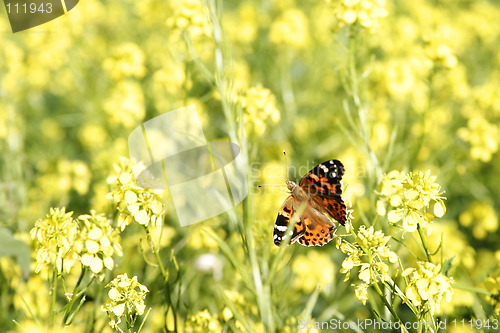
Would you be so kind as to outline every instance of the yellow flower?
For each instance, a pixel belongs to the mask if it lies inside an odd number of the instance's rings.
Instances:
[[[66,213],[64,208],[50,208],[50,212],[43,218],[37,221],[34,228],[30,232],[31,236],[35,241],[37,252],[36,256],[37,264],[35,271],[37,274],[43,266],[50,265],[55,265],[59,273],[64,271],[68,272],[78,259],[78,255],[75,251],[74,246],[77,239],[79,230],[77,222],[72,217],[73,212]]]
[[[470,143],[471,147],[470,150],[470,154],[473,159],[482,161],[483,162],[489,162],[494,154],[498,151],[498,141],[499,133],[497,125],[489,122],[480,115],[476,115],[468,120],[468,124],[466,128],[460,128],[457,133],[460,138]]]
[[[300,255],[295,258],[292,264],[292,269],[295,274],[293,280],[293,284],[298,288],[303,290],[307,293],[310,293],[317,287],[325,288],[333,282],[334,272],[334,265],[326,253],[319,252],[312,252],[306,256],[304,255]]]
[[[308,43],[309,37],[308,21],[306,16],[299,10],[295,9],[287,9],[279,18],[272,23],[269,37],[271,42],[278,45],[284,45],[293,47],[299,49],[306,47]]]
[[[172,38],[175,40],[180,38],[184,32],[188,33],[191,39],[197,39],[210,36],[211,32],[208,15],[206,13],[200,0],[181,0],[173,2],[172,15],[167,21],[168,26],[172,32]]]
[[[424,45],[424,51],[425,57],[431,61],[436,66],[441,66],[447,68],[452,68],[456,66],[458,61],[456,57],[453,53],[451,48],[446,44],[442,37],[438,34],[430,34],[423,37]]]
[[[356,288],[355,293],[356,297],[361,301],[362,301],[363,305],[365,305],[367,300],[368,300],[368,294],[367,287],[368,289],[368,284],[359,284]]]
[[[249,89],[244,93],[237,97],[238,100],[243,110],[243,118],[244,122],[247,126],[247,130],[255,132],[257,135],[261,135],[264,131],[266,126],[266,121],[270,120],[275,123],[280,119],[280,113],[276,105],[276,101],[275,97],[269,89],[263,88],[260,85]]]
[[[118,82],[111,92],[109,97],[104,102],[103,108],[107,115],[110,123],[113,125],[121,125],[130,128],[135,127],[144,118],[145,114],[144,96],[141,86],[135,81],[124,80]]]
[[[184,332],[190,333],[221,332],[222,328],[217,318],[212,316],[206,309],[190,317],[190,320],[187,320]]]
[[[161,227],[164,214],[164,206],[161,200],[164,191],[156,189],[142,188],[136,184],[130,162],[127,158],[121,157],[119,164],[114,164],[115,174],[107,178],[107,182],[112,186],[112,192],[108,193],[107,198],[115,201],[119,213],[118,220],[118,224],[122,232],[134,219],[141,225],[147,226],[151,223],[154,226]]]
[[[78,133],[78,137],[81,144],[90,151],[102,147],[103,143],[110,140],[106,129],[104,126],[90,123],[86,123],[81,125]]]
[[[256,39],[258,32],[259,24],[258,26],[259,15],[255,3],[251,2],[242,2],[239,6],[236,13],[233,13],[229,15],[224,15],[222,19],[223,27],[228,39],[233,43],[250,44]]]
[[[173,60],[163,61],[161,68],[154,73],[153,78],[153,90],[155,98],[155,101],[159,99],[161,102],[166,97],[161,97],[166,93],[173,96],[177,95],[185,88],[184,86],[186,82],[186,74],[183,68],[182,63],[174,62]],[[157,108],[161,110],[168,106],[168,101],[164,104],[157,102]]]
[[[435,182],[436,177],[430,175],[430,170],[425,173],[421,172],[415,172],[406,174],[395,170],[384,176],[379,188],[380,199],[377,203],[377,214],[382,215],[387,214],[388,222],[395,223],[403,219],[403,229],[407,232],[416,232],[418,225],[429,233],[431,229],[427,227],[434,217],[441,217],[445,214],[446,208],[443,201],[445,198],[441,196],[441,186]],[[394,208],[387,213],[386,204]],[[432,210],[433,214],[430,213],[431,205],[433,201]]]
[[[495,234],[498,228],[498,217],[494,209],[491,205],[484,203],[476,202],[471,204],[468,209],[460,214],[459,219],[460,224],[465,227],[472,227],[472,232],[473,236],[477,239],[482,239],[486,238],[490,234]]]
[[[129,42],[120,45],[111,51],[111,55],[103,61],[103,67],[109,74],[112,78],[118,81],[127,77],[142,78],[145,74],[146,70],[144,64],[144,59],[145,57],[143,52],[138,45]]]
[[[486,299],[490,304],[494,306],[494,310],[498,315],[500,312],[500,269],[498,270],[497,270],[493,276],[490,276],[485,279],[484,283],[485,287],[491,294],[492,295],[487,296]]]
[[[427,262],[418,262],[418,268],[409,268],[404,271],[402,275],[409,278],[408,284],[405,291],[407,298],[417,307],[428,303],[430,314],[439,313],[440,311],[440,304],[444,297],[447,303],[451,301],[453,294],[453,290],[451,286],[453,279],[440,273],[441,267],[440,265],[435,266],[434,264]]]
[[[110,318],[110,326],[116,329],[121,321],[121,317],[124,316],[128,325],[133,324],[137,316],[144,314],[146,306],[145,306],[144,302],[146,295],[149,291],[145,286],[139,283],[135,275],[131,280],[126,273],[119,276],[106,285],[107,288],[111,287],[108,293],[109,299],[101,306],[101,310],[106,312]]]
[[[223,310],[222,312],[222,316],[223,320],[227,322],[228,321],[232,318],[233,318],[233,314],[231,310],[226,306]]]
[[[390,238],[390,236],[385,236],[380,229],[375,232],[373,226],[371,226],[367,229],[363,224],[359,229],[357,234],[356,241],[357,243],[366,249],[373,248],[377,253],[379,248],[384,247]]]
[[[353,285],[357,287],[355,293],[357,298],[365,304],[367,300],[367,288],[376,281],[388,281],[389,266],[383,261],[389,261],[389,263],[396,263],[399,259],[396,253],[390,250],[387,244],[391,236],[385,236],[380,230],[375,231],[373,226],[367,228],[363,224],[358,230],[353,244],[344,241],[339,237],[337,243],[337,247],[348,256],[344,259],[340,272],[346,274],[344,282],[349,280],[351,270],[355,267],[359,267],[358,277],[361,282]]]
[[[387,11],[385,8],[385,0],[326,0],[327,3],[332,3],[336,15],[340,22],[341,26],[345,24],[349,25],[357,23],[371,32],[374,32],[378,27],[378,23],[379,19],[387,16]]]
[[[84,266],[90,267],[91,271],[96,274],[100,273],[104,267],[112,271],[114,265],[113,254],[120,256],[122,255],[122,249],[120,243],[120,237],[118,231],[112,228],[109,220],[102,214],[97,214],[92,210],[90,215],[80,215],[78,219],[83,222],[83,227],[81,232],[79,241],[81,249],[79,252],[81,256],[81,261]]]

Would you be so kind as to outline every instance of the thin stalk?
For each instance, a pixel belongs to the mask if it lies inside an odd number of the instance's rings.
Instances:
[[[424,235],[423,234],[422,229],[419,224],[417,228],[417,229],[426,257],[428,261],[428,262],[432,263],[432,259],[431,258],[430,253],[427,246]]]
[[[147,234],[147,240],[152,252],[154,255],[158,264],[161,274],[163,278],[163,282],[167,290],[167,296],[168,302],[173,314],[174,322],[174,331],[177,332],[178,330],[177,314],[171,298],[171,292],[170,287],[168,283],[169,275],[167,271],[164,266],[158,250],[153,242],[149,228],[149,226],[145,226],[146,236]]]
[[[152,252],[155,256],[156,259],[158,263],[158,267],[160,268],[160,271],[165,282],[169,281],[168,280],[168,273],[163,265],[159,252],[156,248],[156,247],[153,241],[150,233],[149,226],[145,226],[146,236],[147,234],[147,240]]]
[[[373,285],[378,294],[388,310],[389,310],[393,317],[400,323],[400,327],[406,332],[408,333],[408,331],[405,327],[404,324],[398,315],[393,307],[388,301],[384,295],[378,284],[378,282],[374,282]]]
[[[58,280],[57,276],[58,276],[57,268],[57,264],[54,264],[52,278],[52,280],[49,279],[51,294],[50,312],[51,314],[50,323],[50,327],[54,327],[55,316],[55,312],[56,296],[57,292]]]
[[[452,286],[454,289],[458,289],[475,293],[490,296],[492,296],[492,293],[484,289],[475,287],[472,287],[465,285],[454,283],[453,282]]]
[[[72,296],[70,301],[67,305],[63,320],[64,325],[68,325],[68,318],[70,315],[75,301],[77,297],[78,289],[85,275],[87,270],[86,266],[81,265],[83,266],[82,267],[81,273],[77,282],[74,288],[73,289]]]
[[[360,90],[359,77],[357,72],[356,55],[356,34],[354,30],[356,28],[353,24],[349,31],[348,67],[348,72],[349,92],[358,114],[359,126],[353,127],[354,132],[358,131],[362,141],[362,145],[373,167],[373,170],[369,169],[369,173],[372,177],[372,187],[374,188],[378,177],[381,173],[380,166],[377,156],[370,146],[368,129],[366,120],[366,116],[368,112],[368,108],[362,101],[360,94]]]

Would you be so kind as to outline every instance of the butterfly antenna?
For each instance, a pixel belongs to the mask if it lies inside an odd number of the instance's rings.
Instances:
[[[288,177],[288,170],[287,157],[286,152],[284,149],[283,152],[285,160],[285,168],[286,168],[285,172],[286,176],[286,180],[290,179]]]

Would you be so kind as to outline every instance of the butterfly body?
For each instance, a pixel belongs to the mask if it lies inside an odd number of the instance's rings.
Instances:
[[[298,184],[292,181],[287,180],[286,183],[291,194],[284,202],[279,212],[275,225],[273,239],[275,244],[279,246],[285,237],[289,224],[295,222],[295,226],[290,231],[290,244],[297,241],[300,245],[311,246],[315,245],[322,246],[332,240],[336,230],[336,225],[327,215],[344,225],[346,221],[346,206],[341,197],[341,185],[340,181],[344,172],[344,168],[341,162],[337,160],[329,160],[320,164],[307,173]],[[299,216],[293,212],[303,211]],[[296,218],[292,222],[292,216]]]

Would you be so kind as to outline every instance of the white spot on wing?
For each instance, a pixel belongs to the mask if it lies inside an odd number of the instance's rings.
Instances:
[[[287,226],[282,226],[276,225],[276,227],[275,227],[278,231],[283,232],[285,232],[287,230]]]

